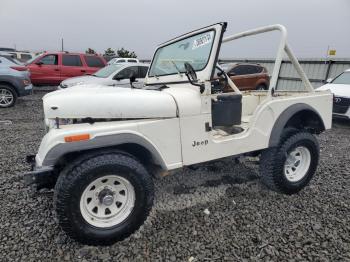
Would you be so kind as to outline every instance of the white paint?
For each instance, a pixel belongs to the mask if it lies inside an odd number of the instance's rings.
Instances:
[[[220,45],[219,37],[223,25],[218,24],[196,31],[166,43],[167,44],[209,29],[216,29],[212,53],[207,67],[197,73],[199,81],[205,85],[205,91],[201,94],[198,87],[188,83],[168,84],[168,88],[161,91],[143,90],[123,88],[103,88],[99,86],[88,88],[79,87],[63,92],[54,92],[44,97],[44,109],[46,118],[52,119],[56,117],[69,118],[95,117],[100,118],[128,118],[128,120],[90,124],[79,124],[62,126],[58,129],[51,129],[42,142],[36,159],[39,166],[50,149],[56,145],[64,142],[64,136],[85,133],[89,133],[92,139],[108,135],[130,133],[140,136],[150,143],[157,150],[164,161],[166,169],[171,170],[184,166],[267,148],[269,144],[270,136],[274,125],[279,116],[291,106],[301,103],[307,104],[320,114],[326,129],[331,128],[332,118],[332,95],[329,91],[311,92],[278,92],[273,96],[268,96],[268,92],[243,92],[243,107],[242,124],[243,132],[236,134],[228,134],[219,129],[205,130],[206,122],[212,127],[211,102],[217,95],[211,93],[210,77],[214,64],[216,52]],[[176,74],[171,76],[154,77],[146,79],[146,83],[160,83],[170,81],[183,81],[180,75]],[[50,106],[58,106],[58,110],[51,110]],[[149,118],[134,120],[130,118]],[[229,82],[234,91],[235,86]]]
[[[97,85],[80,85],[73,88],[52,92],[44,96],[43,100],[45,117],[49,119],[57,117],[62,118],[84,118],[88,117],[95,118],[163,118],[176,117],[176,105],[172,96],[164,92],[152,90],[148,90],[125,88],[117,88]],[[55,110],[51,107],[58,107]]]

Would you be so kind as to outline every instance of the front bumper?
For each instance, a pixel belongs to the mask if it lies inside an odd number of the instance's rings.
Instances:
[[[33,91],[33,86],[34,85],[30,84],[25,86],[24,85],[20,88],[18,90],[19,96],[24,96],[31,95]]]
[[[333,118],[338,119],[343,119],[350,120],[350,114],[346,115],[347,114],[337,114],[333,113]]]
[[[54,167],[48,166],[41,167],[37,167],[35,161],[35,155],[30,155],[26,157],[26,162],[30,164],[31,166],[31,171],[29,172],[24,173],[24,181],[25,185],[29,186],[30,185],[34,185],[37,190],[44,188],[52,188],[54,185],[57,178],[54,171]]]

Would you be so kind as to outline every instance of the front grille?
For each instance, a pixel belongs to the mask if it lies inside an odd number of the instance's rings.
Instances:
[[[333,113],[344,114],[346,113],[349,107],[350,106],[343,106],[335,105],[334,103],[333,108]]]
[[[333,112],[336,113],[342,114],[346,113],[350,105],[350,98],[335,96],[333,102]]]

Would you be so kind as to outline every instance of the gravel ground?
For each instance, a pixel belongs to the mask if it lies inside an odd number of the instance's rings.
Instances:
[[[35,194],[23,185],[22,173],[29,169],[24,159],[27,154],[35,153],[44,134],[41,99],[43,92],[19,100],[18,104],[13,108],[0,110],[0,132],[1,136],[0,161],[0,261],[61,261],[65,260],[86,261],[252,261],[260,260],[271,261],[315,260],[320,261],[350,261],[350,203],[349,198],[350,176],[350,124],[342,122],[334,123],[334,128],[319,136],[321,147],[321,158],[317,173],[309,186],[297,195],[287,196],[268,191],[259,181],[257,165],[250,162],[235,164],[233,159],[227,159],[202,166],[195,170],[186,169],[182,172],[156,181],[156,196],[155,205],[146,223],[137,233],[125,240],[108,247],[96,247],[84,246],[69,239],[58,227],[53,212],[53,192],[45,190]]]

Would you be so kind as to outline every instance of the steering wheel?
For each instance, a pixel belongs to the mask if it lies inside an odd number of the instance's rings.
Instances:
[[[217,77],[218,75],[219,79],[214,79],[214,81],[212,81],[212,93],[220,93],[224,92],[225,88],[228,84],[228,80],[227,75],[224,70],[222,70],[219,66],[215,66],[215,67],[219,72],[217,73]],[[224,79],[224,83],[222,83],[222,79]]]
[[[228,80],[227,75],[223,69],[222,69],[217,65],[216,64],[216,68],[219,72],[217,74],[218,77],[222,77],[222,75],[225,81],[225,86],[228,85]]]

